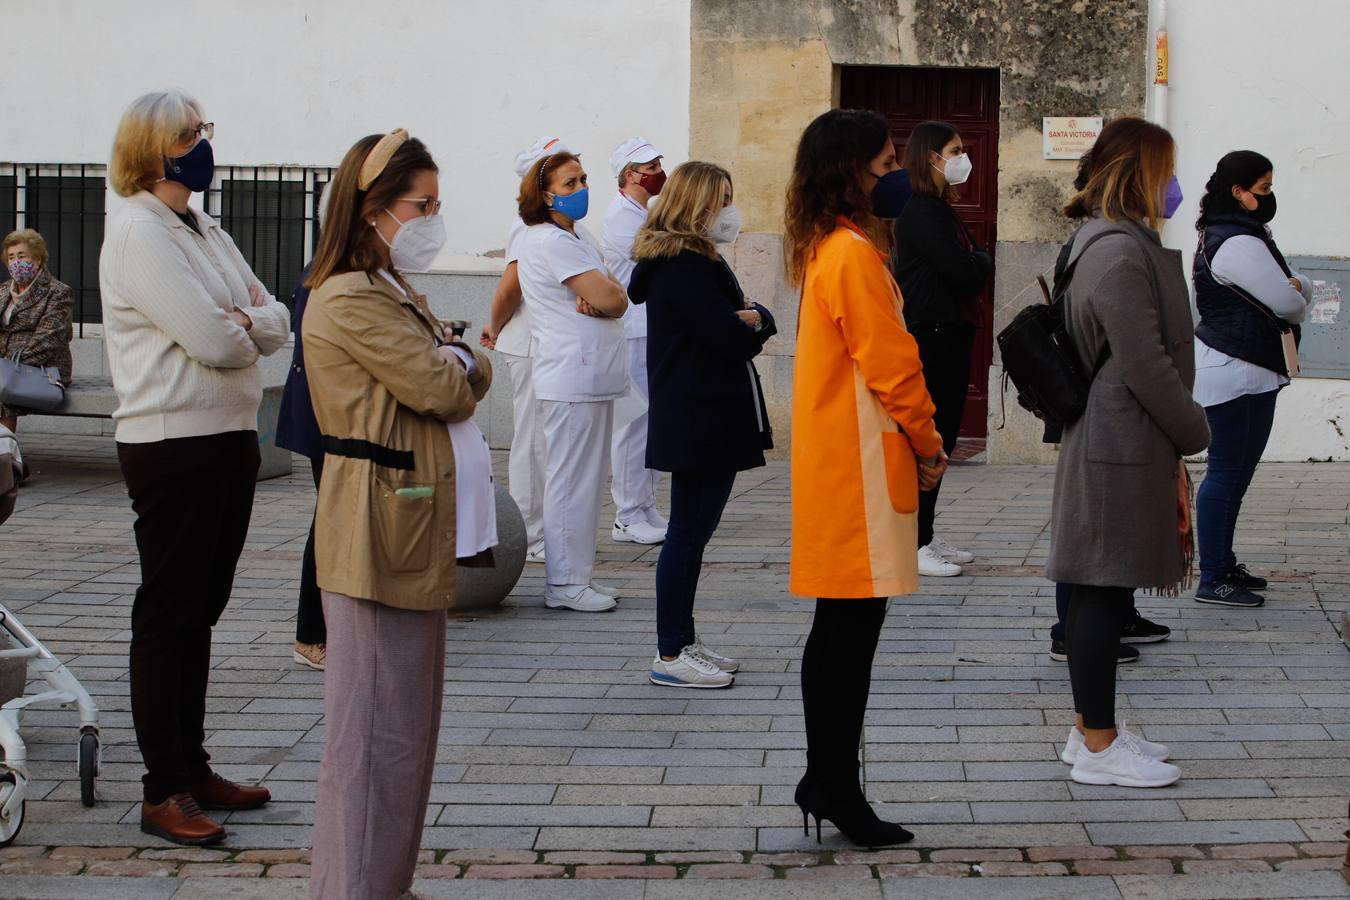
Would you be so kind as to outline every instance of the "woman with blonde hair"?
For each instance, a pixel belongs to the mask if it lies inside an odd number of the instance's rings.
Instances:
[[[136,515],[135,533],[142,578],[131,612],[130,688],[133,722],[146,769],[141,830],[180,844],[209,844],[224,840],[225,830],[202,811],[253,809],[269,801],[267,788],[238,785],[211,771],[203,742],[212,632],[229,599],[236,567],[247,535],[260,456],[256,419],[262,391],[258,360],[281,349],[290,335],[288,310],[269,295],[228,234],[212,218],[189,206],[189,198],[212,184],[214,123],[206,122],[196,101],[176,91],[146,94],[132,103],[118,125],[109,167],[110,184],[127,201],[109,220],[99,261],[104,336],[118,407],[114,414],[119,462]]]
[[[1178,521],[1180,458],[1206,448],[1210,437],[1204,411],[1192,397],[1195,369],[1190,302],[1179,251],[1163,248],[1157,228],[1180,205],[1181,193],[1174,175],[1175,141],[1163,127],[1129,116],[1109,122],[1093,147],[1082,186],[1065,209],[1066,216],[1087,220],[1075,235],[1067,263],[1066,324],[1084,371],[1094,373],[1085,413],[1064,428],[1053,498],[1047,578],[1071,585],[1065,635],[1076,717],[1061,758],[1073,766],[1071,777],[1081,783],[1155,788],[1176,782],[1181,771],[1165,762],[1168,748],[1139,738],[1118,725],[1114,704],[1117,649],[1135,588],[1175,589],[1185,579],[1186,555]]]
[[[799,143],[787,195],[784,241],[791,279],[802,287],[793,398],[791,591],[818,600],[802,660],[801,677],[807,746],[807,769],[794,794],[805,818],[828,819],[853,843],[864,846],[896,845],[914,838],[903,826],[881,820],[869,805],[859,784],[859,751],[873,659],[890,597],[917,591],[917,491],[934,487],[947,466],[916,342],[904,326],[902,294],[888,269],[888,229],[882,219],[895,218],[907,191],[886,122],[873,112],[833,109],[809,124]]]
[[[465,454],[457,424],[469,420],[492,381],[488,360],[459,341],[447,342],[441,325],[403,273],[425,270],[445,242],[437,167],[423,143],[401,130],[363,137],[348,151],[330,185],[328,214],[307,284],[312,290],[305,317],[303,338],[310,390],[326,456],[316,518],[316,566],[327,630],[324,703],[326,736],[318,783],[311,897],[387,899],[401,896],[412,884],[433,773],[442,702],[447,610],[456,600],[456,548],[477,547],[495,535],[479,535],[488,525],[463,515],[466,500],[491,484],[490,458]]]
[[[634,243],[634,258],[638,261],[628,288],[632,302],[647,306],[650,399],[646,464],[650,468],[671,473],[671,517],[656,571],[658,653],[651,665],[650,680],[657,685],[690,688],[730,687],[739,662],[706,648],[695,632],[693,607],[704,551],[720,520],[738,471],[764,466],[764,450],[772,446],[772,436],[757,373],[751,361],[777,329],[765,307],[748,301],[716,245],[733,243],[741,227],[730,176],[723,168],[707,162],[687,162],[674,171]]]

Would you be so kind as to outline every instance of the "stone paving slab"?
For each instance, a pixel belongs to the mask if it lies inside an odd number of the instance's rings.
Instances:
[[[923,878],[923,896],[1060,896],[1300,896],[1337,896],[1327,854],[1303,849],[1340,843],[1350,785],[1350,655],[1336,630],[1350,607],[1350,465],[1267,465],[1258,471],[1238,533],[1238,554],[1273,581],[1265,609],[1233,610],[1141,594],[1139,608],[1175,630],[1168,643],[1143,647],[1140,663],[1120,669],[1121,715],[1147,738],[1168,741],[1185,776],[1174,788],[1147,791],[1075,785],[1055,756],[1071,719],[1066,668],[1047,657],[1054,587],[1042,577],[1053,471],[1036,467],[954,466],[944,488],[938,528],[979,555],[961,578],[925,580],[922,593],[893,601],[879,649],[867,735],[865,775],[881,813],[902,818],[917,834],[911,862],[831,862],[848,844],[828,826],[822,844],[803,834],[790,795],[805,759],[797,673],[813,605],[786,592],[789,535],[787,467],[778,462],[740,476],[722,527],[710,548],[697,606],[701,637],[745,661],[735,689],[695,696],[652,687],[644,676],[654,640],[653,568],[660,548],[613,544],[602,527],[598,579],[625,591],[617,611],[597,617],[542,608],[542,568],[531,565],[501,611],[454,617],[449,627],[443,727],[423,847],[430,851],[533,853],[567,881],[463,880],[463,866],[436,864],[418,884],[427,897],[702,897],[819,896],[809,877],[829,878],[831,896],[893,897]],[[140,773],[125,684],[129,612],[138,578],[130,511],[111,442],[104,438],[24,435],[33,477],[0,539],[0,597],[68,663],[101,705],[105,755],[97,808],[81,808],[72,760],[77,730],[73,711],[34,710],[24,723],[34,774],[28,822],[15,850],[34,850],[51,873],[21,874],[0,854],[0,895],[7,896],[196,896],[285,896],[303,889],[303,863],[241,863],[229,872],[247,877],[130,878],[107,874],[62,875],[71,863],[40,856],[57,847],[164,847],[135,828]],[[290,662],[300,555],[314,504],[310,476],[301,460],[291,476],[261,483],[232,601],[215,635],[207,746],[228,777],[267,781],[277,799],[269,809],[227,816],[230,851],[307,849],[322,738],[322,676]],[[594,880],[627,870],[553,865],[542,853],[616,853],[642,855],[649,878],[670,869],[651,854],[715,852],[711,882],[679,862],[675,881]],[[1219,856],[1259,845],[1292,847],[1296,858]],[[751,854],[787,852],[814,861],[804,868],[751,861]],[[1069,857],[1053,858],[1054,847],[1087,846],[1105,859]],[[1150,859],[1129,851],[1152,845],[1182,849]],[[931,856],[965,847],[974,855],[968,863]]]

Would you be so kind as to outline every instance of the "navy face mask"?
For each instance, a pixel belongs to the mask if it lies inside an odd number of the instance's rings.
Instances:
[[[912,187],[908,172],[904,168],[887,173],[880,177],[872,192],[873,213],[882,218],[893,219],[899,216],[912,196]]]
[[[214,172],[214,159],[212,147],[207,139],[203,138],[187,153],[180,157],[165,160],[165,180],[181,183],[193,192],[201,192],[210,186]]]

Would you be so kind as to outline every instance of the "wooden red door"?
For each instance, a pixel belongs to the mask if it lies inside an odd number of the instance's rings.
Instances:
[[[959,187],[960,199],[954,206],[976,242],[993,254],[996,246],[999,91],[999,70],[876,66],[849,66],[841,70],[840,107],[875,110],[888,120],[898,153],[903,154],[911,130],[924,120],[946,121],[958,129],[974,167],[967,183]],[[987,432],[988,378],[993,349],[993,278],[966,312],[977,328],[961,437],[984,438]]]

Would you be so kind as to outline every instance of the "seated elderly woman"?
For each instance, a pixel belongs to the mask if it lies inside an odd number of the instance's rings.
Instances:
[[[72,289],[52,276],[47,267],[49,257],[46,244],[39,233],[29,228],[12,232],[5,237],[0,247],[10,280],[0,287],[0,357],[11,358],[17,353],[21,363],[39,367],[57,367],[63,384],[70,384],[72,365],[71,355],[73,296]],[[0,405],[0,424],[12,431],[16,430],[19,410]]]

